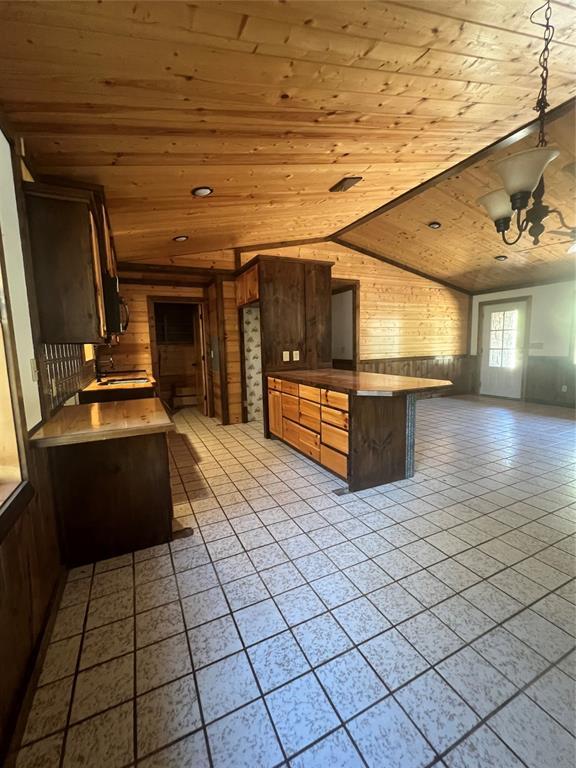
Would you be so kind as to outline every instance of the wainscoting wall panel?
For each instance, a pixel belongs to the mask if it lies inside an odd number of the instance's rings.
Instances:
[[[363,371],[396,375],[451,380],[455,386],[447,393],[441,391],[440,396],[444,394],[470,394],[473,390],[476,358],[466,355],[457,355],[453,356],[419,357],[359,361],[359,370]]]
[[[573,361],[568,357],[528,356],[525,377],[525,397],[526,401],[548,404],[561,405],[576,407],[576,367]],[[562,391],[562,387],[566,387],[566,392]]]

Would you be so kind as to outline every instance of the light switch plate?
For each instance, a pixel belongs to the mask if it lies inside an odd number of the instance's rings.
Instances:
[[[299,350],[294,350],[292,354],[292,357],[293,361],[299,361],[300,359],[300,355]]]
[[[283,361],[285,362],[289,362],[290,360],[290,352],[288,351],[283,351],[282,356]]]

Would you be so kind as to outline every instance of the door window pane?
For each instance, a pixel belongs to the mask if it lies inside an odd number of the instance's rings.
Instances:
[[[504,326],[504,313],[499,311],[491,312],[491,330],[501,330]]]
[[[518,310],[512,310],[504,312],[504,329],[517,329]]]
[[[502,345],[504,349],[516,349],[516,340],[517,334],[516,330],[507,330],[503,332],[503,345]]]
[[[491,331],[490,336],[490,349],[501,349],[503,346],[503,340],[502,342],[503,332],[501,331]]]
[[[516,361],[518,310],[504,311],[495,311],[491,313],[490,324],[489,355],[489,367],[503,367],[512,368],[516,366]]]

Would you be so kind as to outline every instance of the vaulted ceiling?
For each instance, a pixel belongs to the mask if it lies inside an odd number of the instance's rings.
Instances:
[[[555,215],[550,215],[544,222],[546,229],[538,244],[534,245],[527,232],[513,247],[504,245],[491,220],[477,201],[478,197],[503,186],[494,168],[495,161],[516,152],[534,147],[536,142],[534,135],[530,135],[424,190],[407,200],[351,228],[339,236],[339,240],[472,292],[507,286],[575,279],[575,256],[567,251],[573,242]],[[574,110],[548,123],[546,133],[550,144],[560,149],[560,155],[547,169],[545,175],[545,203],[551,208],[559,209],[570,226],[576,226],[576,124]],[[435,221],[441,224],[440,229],[430,229],[427,224]],[[507,239],[513,239],[517,231],[513,223]],[[500,255],[508,256],[506,261],[495,263],[494,258]]]
[[[100,183],[105,187],[117,251],[122,262],[225,264],[233,247],[327,236],[531,120],[537,85],[541,30],[528,22],[536,2],[525,0],[404,0],[389,2],[350,0],[309,1],[241,0],[181,2],[0,2],[0,104],[11,125],[23,138],[34,171]],[[576,10],[566,2],[554,2],[555,41],[553,45],[550,99],[553,107],[575,94]],[[345,194],[327,192],[334,183],[346,175],[361,175],[364,180]],[[204,200],[191,197],[192,187],[212,185],[215,195]],[[173,243],[172,236],[183,233],[190,237],[186,243]]]

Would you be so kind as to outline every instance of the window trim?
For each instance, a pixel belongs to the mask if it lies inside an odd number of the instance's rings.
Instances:
[[[29,478],[27,451],[27,432],[23,398],[19,373],[14,330],[11,320],[11,306],[2,233],[0,224],[0,283],[2,287],[0,298],[0,332],[3,336],[8,381],[21,476],[20,482],[0,506],[0,544],[31,500],[35,492]],[[18,179],[14,171],[15,152],[14,145],[9,136],[2,132],[2,136],[8,140],[12,161],[13,184],[17,187]],[[18,208],[20,232],[22,229],[22,222],[20,218],[20,209]]]

